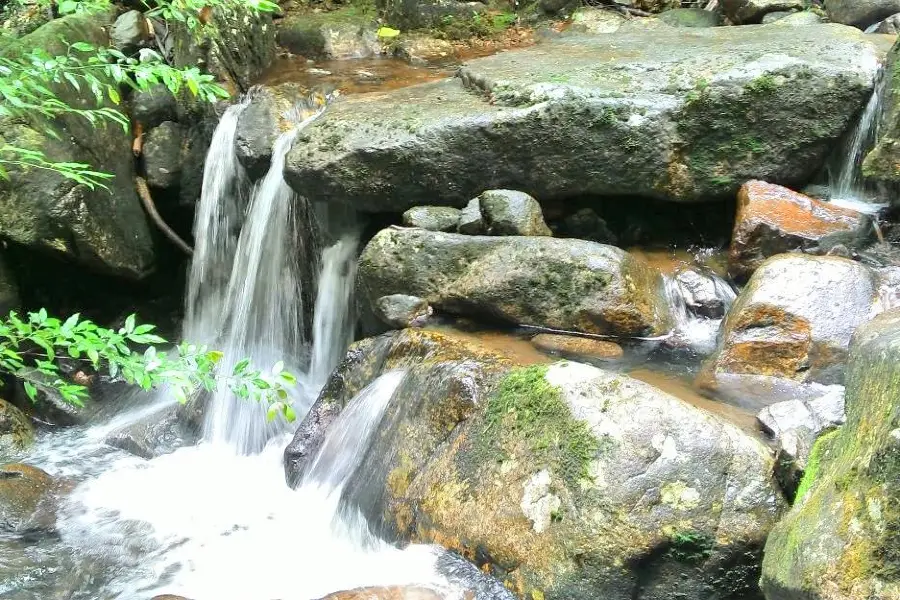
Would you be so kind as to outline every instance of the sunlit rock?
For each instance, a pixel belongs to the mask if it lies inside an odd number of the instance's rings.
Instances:
[[[488,190],[480,195],[478,199],[481,212],[490,235],[531,236],[548,236],[553,235],[544,220],[540,205],[534,198],[522,192],[511,190]]]

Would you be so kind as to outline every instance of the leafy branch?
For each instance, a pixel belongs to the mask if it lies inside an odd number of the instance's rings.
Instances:
[[[169,387],[176,398],[182,403],[201,390],[212,391],[222,384],[238,397],[267,404],[267,415],[270,420],[281,414],[290,422],[297,417],[288,399],[288,389],[296,384],[296,376],[284,370],[281,361],[268,370],[255,370],[248,359],[240,360],[229,373],[216,373],[223,356],[221,352],[185,342],[168,352],[158,350],[157,345],[168,343],[154,332],[155,325],[137,323],[135,315],[130,315],[118,330],[101,327],[89,320],[83,320],[76,314],[63,321],[48,315],[45,309],[21,318],[15,311],[0,322],[0,369],[21,379],[28,398],[37,399],[38,388],[47,387],[57,390],[65,402],[81,407],[88,396],[87,387],[65,380],[60,373],[59,361],[66,358],[84,363],[96,371],[106,370],[110,377],[147,390],[165,385]],[[147,346],[141,352],[137,346]]]

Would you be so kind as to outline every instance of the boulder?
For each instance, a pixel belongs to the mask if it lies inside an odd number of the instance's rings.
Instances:
[[[124,132],[118,123],[105,123],[94,126],[81,116],[70,115],[55,119],[52,123],[29,123],[7,119],[0,123],[0,146],[4,144],[43,151],[49,161],[89,163],[92,169],[114,175],[103,187],[92,188],[63,177],[54,171],[17,166],[8,168],[9,180],[0,180],[0,237],[37,251],[46,252],[96,270],[135,279],[148,275],[154,264],[153,241],[148,223],[133,185],[134,173],[130,134]],[[107,13],[70,15],[53,21],[5,48],[2,52],[7,58],[39,47],[51,54],[66,54],[67,48],[61,38],[84,41],[101,47],[110,43],[103,26],[110,24]],[[89,89],[76,90],[65,82],[52,87],[63,101],[76,106],[96,106],[97,102]],[[100,106],[112,109],[115,105],[104,98]],[[46,134],[48,128],[58,137]]]
[[[456,78],[377,93],[349,96],[336,103],[297,140],[287,158],[285,178],[295,190],[324,201],[348,204],[363,212],[398,212],[423,204],[461,207],[485,189],[522,189],[546,203],[587,196],[643,196],[675,201],[727,199],[749,178],[797,187],[813,177],[839,138],[853,122],[872,91],[883,51],[859,31],[836,25],[810,27],[628,29],[605,35],[563,34],[536,46],[468,61]]]
[[[481,213],[479,198],[471,199],[461,211],[458,224],[457,231],[462,234],[475,235],[480,235],[485,234],[487,229]]]
[[[316,407],[329,404],[335,412],[347,403],[348,392],[390,370],[406,370],[343,497],[349,505],[359,507],[372,526],[401,541],[434,542],[460,553],[503,581],[518,597],[557,600],[741,597],[758,598],[759,555],[767,533],[784,506],[771,477],[772,457],[764,443],[713,415],[629,377],[577,363],[562,362],[547,366],[516,367],[477,348],[463,352],[452,338],[418,330],[407,330],[369,341],[362,361],[346,361],[333,375],[334,388],[326,388],[310,415],[322,414]],[[338,382],[354,381],[349,391]],[[327,439],[327,425],[317,435]]]
[[[735,295],[733,289],[726,283],[714,275],[690,268],[680,268],[675,276],[675,281],[685,302],[687,309],[693,314],[697,316],[714,319],[722,318],[730,307]]]
[[[456,315],[500,320],[505,322],[600,334],[627,336],[659,335],[669,331],[670,319],[659,272],[643,261],[617,248],[580,240],[559,240],[547,237],[486,237],[433,232],[421,229],[391,228],[380,231],[361,253],[359,273],[361,287],[371,303],[384,296],[403,294],[421,297],[437,310]]]
[[[382,18],[393,26],[405,31],[417,29],[427,29],[444,28],[462,25],[472,20],[475,15],[482,13],[485,9],[484,5],[478,2],[469,2],[453,0],[377,0],[376,5]]]
[[[479,196],[479,207],[486,226],[490,235],[533,236],[549,236],[553,234],[544,221],[540,205],[534,198],[522,192],[511,190],[487,190]]]
[[[563,237],[569,237],[613,245],[617,245],[617,237],[609,228],[606,222],[592,208],[583,208],[563,218],[558,224],[556,234]]]
[[[166,189],[176,186],[180,183],[183,133],[182,127],[177,123],[166,121],[148,132],[143,147],[143,159],[148,184],[154,187]]]
[[[163,407],[130,424],[117,428],[109,433],[104,440],[106,444],[147,460],[172,452],[179,447],[198,441],[202,426],[203,404],[193,401],[184,405],[179,404]]]
[[[287,18],[279,24],[277,36],[278,44],[295,54],[311,59],[337,59],[366,58],[380,53],[381,47],[376,34],[378,26],[373,18],[351,8],[338,10],[307,13]]]
[[[786,600],[798,598],[890,599],[900,597],[900,538],[900,392],[897,388],[900,360],[900,311],[894,310],[882,314],[858,329],[854,336],[848,369],[846,397],[847,422],[839,431],[822,437],[815,446],[793,508],[773,530],[766,545],[761,584],[768,600]]]
[[[131,116],[133,120],[141,125],[144,131],[148,131],[166,121],[177,121],[177,103],[175,98],[163,84],[158,84],[145,91],[137,91],[133,93],[131,100]]]
[[[604,34],[613,33],[619,30],[627,21],[627,17],[617,12],[588,6],[584,6],[577,9],[572,15],[571,19],[572,23],[571,28],[575,31],[596,34]]]
[[[829,19],[834,22],[853,26],[864,29],[900,11],[900,0],[825,0],[825,6]]]
[[[28,531],[52,528],[55,523],[55,515],[50,508],[52,497],[57,489],[57,484],[51,476],[39,468],[22,464],[7,464],[0,467],[0,531],[8,533],[23,533]]]
[[[421,298],[400,294],[380,297],[374,305],[376,315],[380,320],[391,327],[399,329],[423,325],[432,314],[432,310],[427,301]]]
[[[531,343],[540,350],[553,354],[557,354],[564,357],[587,362],[608,361],[621,359],[624,353],[622,347],[615,343],[610,341],[567,335],[548,334],[537,334],[531,339]]]
[[[139,10],[130,10],[118,17],[110,30],[110,41],[112,46],[126,55],[132,55],[151,38],[147,20]]]
[[[34,439],[34,431],[30,421],[19,409],[0,398],[0,457],[5,457],[20,451],[29,445]]]
[[[873,231],[870,218],[856,211],[816,200],[783,187],[759,181],[750,181],[742,186],[738,195],[738,207],[729,255],[729,272],[733,277],[741,279],[748,277],[768,258],[774,255],[798,250],[815,253],[825,253],[838,244],[850,247],[860,247],[870,238]]]
[[[884,80],[884,95],[881,119],[879,125],[879,136],[874,148],[867,154],[863,162],[862,171],[867,181],[881,184],[890,189],[900,186],[900,101],[900,77],[892,76]],[[885,67],[885,74],[896,74],[900,65],[900,40],[897,40],[887,56]]]
[[[874,29],[874,33],[890,35],[897,35],[900,31],[900,13],[897,13],[880,22]]]
[[[807,0],[721,0],[720,5],[726,16],[736,24],[760,23],[766,14],[778,11],[802,10],[808,5]]]
[[[797,254],[783,254],[769,259],[758,268],[738,297],[722,326],[717,350],[707,363],[700,378],[702,387],[716,390],[721,376],[728,374],[769,376],[803,382],[842,383],[851,335],[857,327],[872,317],[875,307],[877,281],[874,273],[863,264],[839,257],[816,257]]]
[[[461,210],[452,207],[430,206],[420,206],[411,208],[403,213],[403,225],[410,227],[416,227],[434,231],[453,232],[457,231],[461,216]]]
[[[802,26],[815,25],[827,22],[826,18],[817,12],[809,11],[792,12],[773,21],[769,21],[769,24],[794,27]],[[766,22],[765,17],[763,22]]]
[[[721,25],[721,15],[716,11],[711,11],[698,8],[675,8],[661,13],[657,18],[668,25],[675,27],[689,27],[696,28],[715,27]]]
[[[455,58],[455,49],[451,42],[426,35],[418,34],[403,35],[394,47],[394,55],[413,65],[424,65],[449,61]]]

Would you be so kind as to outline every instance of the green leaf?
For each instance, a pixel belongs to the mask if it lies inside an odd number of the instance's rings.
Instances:
[[[136,325],[136,315],[131,313],[126,319],[124,328],[127,333],[133,333]]]
[[[36,400],[37,390],[33,384],[27,381],[23,382],[23,386],[27,396],[33,402]]]
[[[385,39],[389,39],[394,38],[400,35],[402,31],[385,26],[381,26],[377,31],[377,37]]]
[[[72,48],[81,52],[89,52],[94,50],[94,46],[86,42],[80,41],[72,44]]]
[[[232,373],[235,376],[239,376],[245,372],[250,363],[250,358],[246,358],[235,364]]]
[[[288,422],[294,422],[297,417],[296,413],[292,406],[288,404],[284,404],[284,408],[283,413]]]

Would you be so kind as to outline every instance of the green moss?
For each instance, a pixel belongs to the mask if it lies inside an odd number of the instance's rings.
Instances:
[[[749,93],[755,95],[763,95],[768,94],[776,90],[779,86],[775,78],[770,75],[762,75],[749,83],[744,89]]]
[[[834,440],[840,430],[834,430],[819,437],[816,441],[811,451],[803,477],[798,487],[797,492],[794,498],[794,502],[802,499],[816,480],[820,472],[821,460],[822,456],[829,446],[830,441]]]
[[[537,466],[555,469],[571,484],[587,476],[589,464],[601,449],[599,442],[590,431],[586,423],[573,417],[560,389],[546,381],[547,365],[513,369],[501,382],[497,390],[489,399],[485,414],[486,428],[484,439],[492,442],[498,437],[509,442],[525,441]]]
[[[671,534],[669,540],[670,547],[669,552],[670,556],[679,561],[694,564],[703,562],[711,556],[715,545],[715,541],[709,534],[697,531],[689,530],[687,531],[676,531]]]
[[[873,552],[876,558],[874,563],[878,565],[876,575],[887,580],[900,580],[900,446],[894,443],[873,457],[872,470],[874,481],[882,487],[885,500],[882,504],[882,514],[883,522],[874,545]]]
[[[518,15],[513,12],[505,11],[500,13],[488,14],[475,14],[471,17],[463,17],[451,15],[447,15],[442,18],[438,26],[434,27],[431,32],[436,38],[451,40],[464,40],[472,38],[488,38],[496,36],[512,26],[518,19]]]

